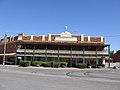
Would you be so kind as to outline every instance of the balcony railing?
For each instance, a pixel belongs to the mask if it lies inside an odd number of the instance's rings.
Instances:
[[[56,50],[44,50],[36,49],[38,50],[25,49],[27,50],[23,49],[18,49],[17,52],[21,52],[32,53],[46,53],[59,54],[57,53],[62,54],[91,54],[89,55],[93,54],[97,54],[108,55],[108,52],[102,51],[76,51],[72,50],[74,51],[66,50],[58,50],[60,51]]]
[[[91,56],[87,55],[89,56],[84,56],[84,57],[80,55],[77,56],[75,55],[70,56],[72,55],[59,55],[59,57],[64,58],[96,58],[96,56]],[[38,57],[54,57],[58,58],[58,57],[57,53],[56,55],[50,55],[46,54],[48,55],[42,54],[44,55],[38,54],[36,54],[33,56]],[[32,56],[34,55],[32,54],[25,54],[27,55],[21,54],[17,54],[17,56]],[[97,56],[97,58],[101,58],[103,56]]]

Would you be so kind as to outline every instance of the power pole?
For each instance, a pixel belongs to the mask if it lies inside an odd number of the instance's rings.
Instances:
[[[5,32],[4,41],[4,50],[3,61],[3,65],[5,65],[5,61],[6,57],[5,59],[6,49],[6,44],[7,34]]]

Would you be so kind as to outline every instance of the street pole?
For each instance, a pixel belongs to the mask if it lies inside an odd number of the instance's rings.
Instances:
[[[109,56],[108,61],[108,68],[110,68],[110,46],[109,44],[108,49]]]
[[[5,59],[6,49],[6,44],[7,34],[5,32],[4,41],[4,50],[3,61],[3,65],[5,65],[5,61],[6,57]]]

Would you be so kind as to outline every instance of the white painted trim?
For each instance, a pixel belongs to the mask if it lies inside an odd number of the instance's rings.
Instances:
[[[48,40],[51,41],[51,34],[47,35],[49,36]]]
[[[88,42],[92,41],[90,40],[90,36],[88,36]]]
[[[14,41],[14,35],[12,38],[12,41]]]
[[[44,42],[45,38],[45,35],[42,35],[42,39]]]
[[[18,40],[22,40],[22,35],[19,35],[18,38]],[[14,40],[14,36],[12,40],[13,42]]]
[[[81,34],[81,41],[84,41],[84,34]]]
[[[5,56],[12,56],[16,54],[17,53],[6,53]],[[0,54],[0,56],[3,56],[5,54]]]
[[[101,36],[101,42],[104,42],[104,38],[105,37]]]
[[[32,34],[30,40],[33,40],[33,36]]]

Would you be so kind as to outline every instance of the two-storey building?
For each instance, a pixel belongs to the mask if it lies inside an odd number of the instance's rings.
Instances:
[[[74,66],[75,63],[85,63],[90,65],[105,64],[105,58],[109,58],[110,45],[104,43],[104,37],[102,36],[95,37],[91,36],[88,36],[81,34],[82,35],[72,34],[71,33],[66,31],[59,34],[52,34],[37,36],[31,35],[27,36],[23,34],[18,34],[18,36],[11,36],[6,38],[6,40],[5,39],[1,39],[0,42],[0,62],[3,63],[3,57],[5,57],[5,60],[14,60],[18,65],[19,61],[19,60],[23,60],[40,61],[53,61],[68,62],[69,64],[69,66]],[[6,43],[4,42],[6,41]],[[6,45],[6,48],[5,46]]]

